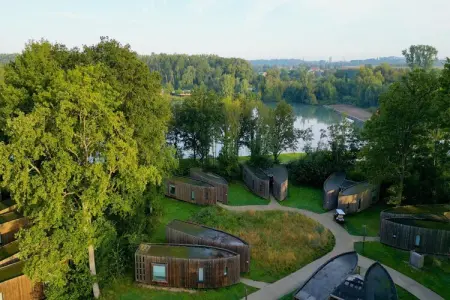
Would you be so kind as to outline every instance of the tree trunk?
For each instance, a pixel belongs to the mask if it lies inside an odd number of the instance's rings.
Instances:
[[[92,276],[96,276],[95,256],[94,247],[92,244],[88,246],[89,260],[89,264],[90,272]],[[93,293],[95,298],[98,299],[100,295],[100,292],[98,283],[95,281],[93,284]]]

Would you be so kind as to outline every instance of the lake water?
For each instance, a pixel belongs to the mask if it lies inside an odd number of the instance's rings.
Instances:
[[[297,104],[289,103],[293,106],[296,117],[297,117],[294,125],[296,129],[305,129],[310,128],[312,129],[313,139],[311,143],[313,148],[316,148],[320,138],[322,129],[328,132],[328,126],[341,122],[343,117],[335,111],[326,108],[322,106],[317,106],[301,104]],[[210,155],[215,154],[216,158],[220,151],[222,144],[218,143],[211,150]],[[250,155],[249,149],[242,147],[239,151],[239,156],[246,156]],[[304,144],[300,139],[297,151],[288,150],[284,153],[297,152],[302,152]],[[188,157],[191,153],[188,151],[183,151],[184,157]],[[277,103],[267,103],[266,105],[270,107],[275,107]],[[322,140],[326,141],[327,139]]]

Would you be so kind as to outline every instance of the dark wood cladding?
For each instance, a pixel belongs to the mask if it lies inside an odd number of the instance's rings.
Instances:
[[[214,180],[203,171],[200,169],[199,169],[194,168],[190,169],[190,176],[195,179],[205,182],[215,187],[216,193],[216,200],[224,204],[228,204],[228,184],[225,179],[224,179],[218,175],[214,174],[212,174],[212,176],[216,176],[219,180]]]
[[[280,201],[284,201],[287,196],[288,192],[288,179],[283,180],[279,180],[275,177],[274,176],[273,187],[273,194],[276,199]]]
[[[237,239],[241,240],[243,243],[239,245],[222,243],[211,239],[199,237],[192,234],[175,229],[171,227],[169,223],[166,227],[166,240],[168,243],[200,245],[211,246],[225,249],[230,250],[239,254],[240,256],[240,268],[241,272],[250,272],[250,247],[247,242],[244,241],[238,237],[222,231],[209,227],[198,224],[192,223],[201,227],[224,233]]]
[[[252,192],[261,197],[265,199],[269,199],[270,195],[269,178],[263,179],[257,176],[248,166],[244,164],[242,168],[243,178],[243,180],[247,186]]]
[[[223,258],[197,259],[168,257],[158,256],[144,255],[136,253],[135,257],[136,271],[135,277],[137,282],[161,286],[185,288],[219,288],[229,286],[240,282],[240,261],[239,254],[235,253],[234,256]],[[163,282],[159,281],[153,281],[152,266],[154,263],[166,265],[167,281]],[[199,283],[199,268],[203,268],[203,281]]]
[[[17,219],[1,224],[0,225],[0,231],[1,241],[0,245],[5,245],[15,240],[15,235],[20,229],[28,224],[28,219],[24,217]]]
[[[406,250],[415,250],[421,253],[448,255],[450,254],[450,231],[441,229],[426,228],[392,221],[395,219],[385,219],[387,218],[381,220],[380,225],[380,242],[387,245]],[[416,246],[416,236],[420,236],[420,241],[419,246]]]
[[[165,195],[169,197],[188,202],[201,205],[216,205],[216,192],[214,187],[208,184],[202,185],[197,185],[174,178],[170,179],[165,179]],[[171,189],[171,185],[175,187],[175,194],[172,194],[170,190]],[[194,193],[194,199],[192,199],[192,193]]]

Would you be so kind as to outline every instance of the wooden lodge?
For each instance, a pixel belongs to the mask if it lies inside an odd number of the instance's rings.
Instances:
[[[135,278],[137,282],[161,286],[184,288],[217,288],[229,286],[240,282],[240,259],[239,254],[228,250],[219,248],[197,245],[165,244],[141,244],[138,248],[135,254]]]
[[[273,194],[276,199],[280,201],[284,200],[287,196],[288,188],[288,175],[287,171],[284,166],[274,166],[273,168],[269,168],[265,170],[245,164],[242,167],[243,180],[247,186],[252,192],[261,197],[265,199],[270,199],[270,195]]]
[[[214,186],[216,193],[216,200],[224,204],[228,204],[228,182],[223,178],[213,173],[204,171],[199,168],[190,168],[190,177],[194,179],[202,181]]]
[[[240,256],[240,272],[248,272],[250,265],[250,247],[248,243],[238,237],[222,231],[199,224],[178,220],[174,220],[166,226],[166,240],[168,243],[212,246],[229,250],[238,253]]]
[[[216,192],[215,187],[205,182],[186,177],[173,177],[165,181],[165,195],[169,197],[188,202],[201,205],[216,205]]]
[[[330,210],[337,208],[341,209],[347,214],[359,212],[371,206],[372,204],[377,202],[379,197],[379,187],[366,182],[357,182],[346,179],[345,173],[341,172],[336,172],[329,176],[324,183],[323,188],[323,209]]]
[[[380,242],[390,246],[406,250],[414,250],[421,253],[444,255],[450,255],[450,222],[446,221],[430,220],[411,218],[382,218],[380,224]]]

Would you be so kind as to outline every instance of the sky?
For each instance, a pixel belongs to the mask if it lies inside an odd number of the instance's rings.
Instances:
[[[228,57],[241,57],[247,59],[298,58],[307,60],[330,59],[334,61],[389,56],[401,56],[401,50],[413,44],[428,44],[437,47],[440,59],[450,55],[450,0],[161,0],[130,0],[126,1],[82,0],[38,0],[0,0],[0,53],[20,52],[28,41],[44,39],[65,44],[70,47],[96,44],[101,36],[108,36],[130,46],[140,54],[162,53],[213,54]]]

